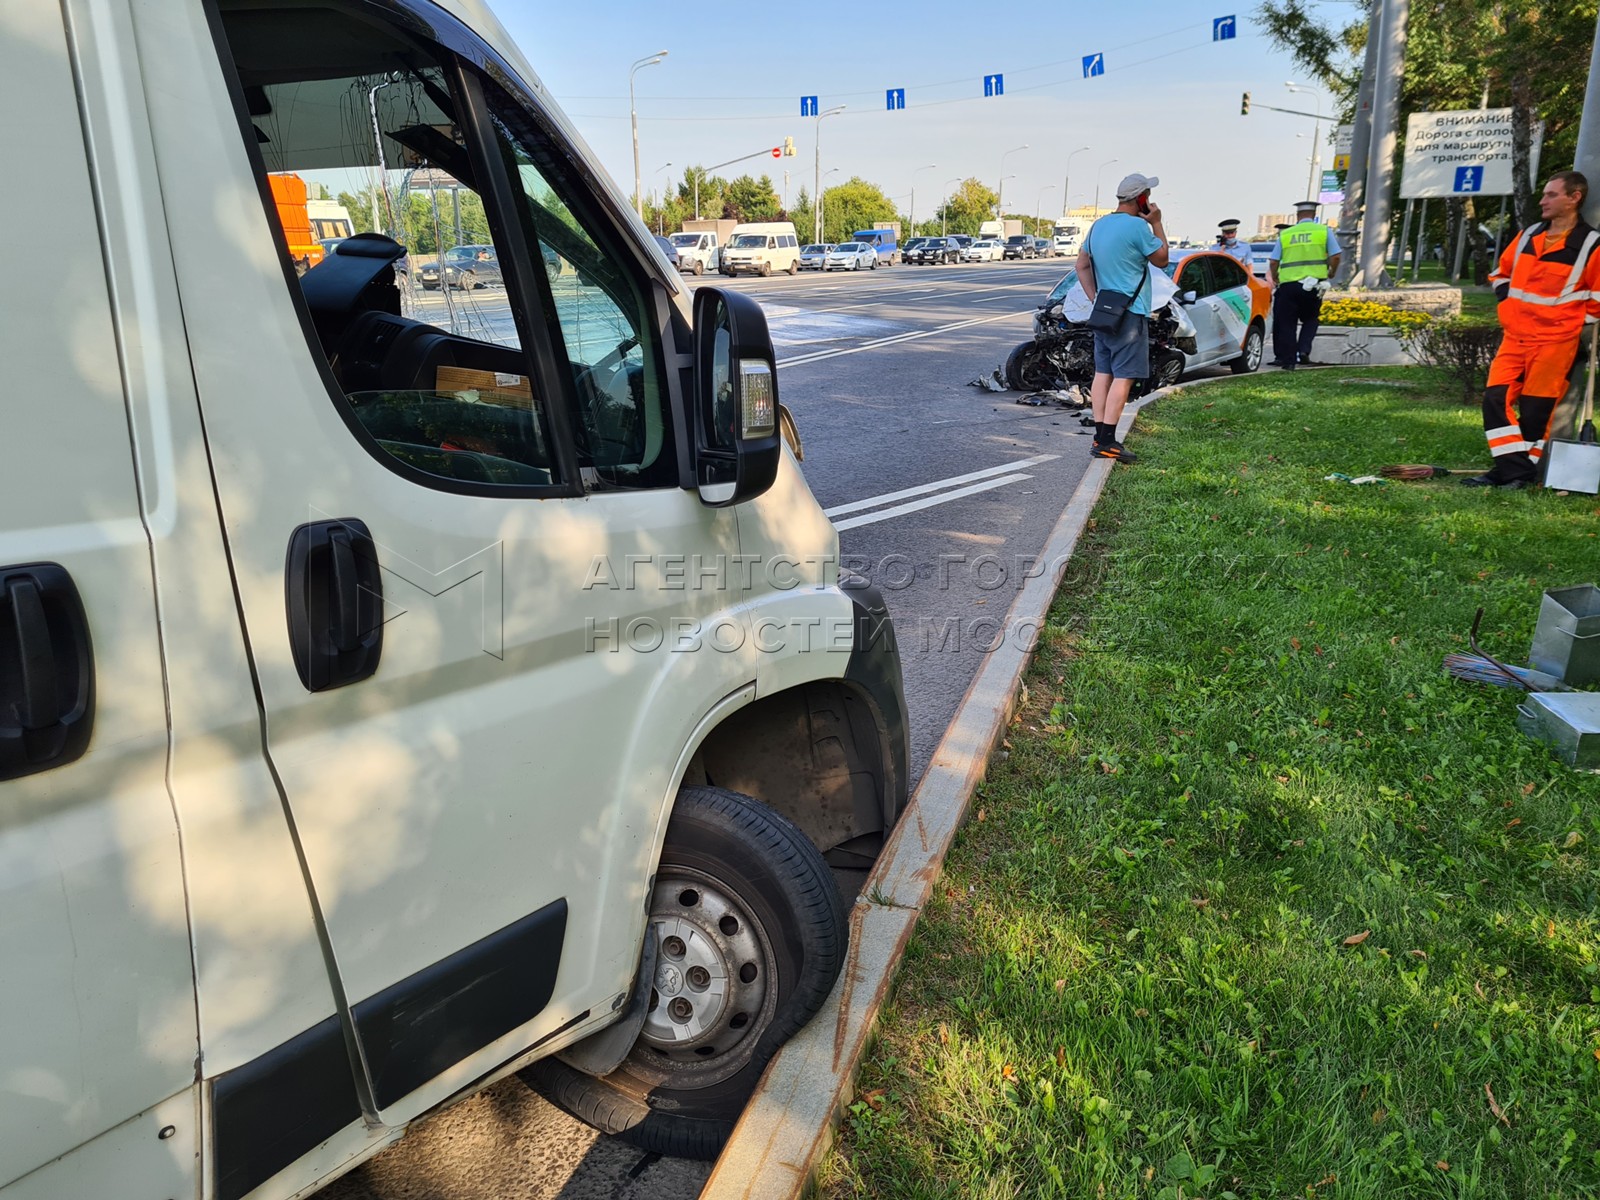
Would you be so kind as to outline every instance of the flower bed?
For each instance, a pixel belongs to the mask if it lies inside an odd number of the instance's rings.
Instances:
[[[1321,324],[1351,327],[1390,327],[1402,330],[1416,328],[1427,324],[1433,319],[1425,313],[1399,309],[1385,303],[1343,296],[1325,298],[1320,313]]]

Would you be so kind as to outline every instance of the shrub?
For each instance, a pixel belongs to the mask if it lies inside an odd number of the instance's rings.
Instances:
[[[1337,297],[1324,300],[1319,319],[1322,324],[1358,327],[1392,327],[1402,330],[1419,328],[1432,320],[1427,314],[1395,308],[1387,304],[1350,297]]]
[[[1496,318],[1459,317],[1430,323],[1402,331],[1401,335],[1408,352],[1421,363],[1435,369],[1459,387],[1462,403],[1475,404],[1480,402],[1490,365],[1500,345],[1502,332]]]

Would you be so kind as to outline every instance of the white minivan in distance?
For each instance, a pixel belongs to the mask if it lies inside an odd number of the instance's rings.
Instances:
[[[52,246],[51,287],[4,301],[6,467],[0,487],[0,1199],[280,1200],[306,1195],[394,1141],[419,1117],[513,1074],[592,1124],[660,1153],[714,1157],[773,1053],[823,1004],[848,954],[846,881],[869,870],[907,801],[908,738],[899,653],[881,596],[838,566],[838,536],[802,478],[762,309],[730,289],[688,289],[480,0],[64,0],[8,5],[0,19],[0,88],[12,167],[50,183],[51,204],[27,203],[29,234]],[[272,191],[274,174],[357,194],[386,193],[386,229],[353,235],[297,277]],[[410,247],[446,253],[456,240],[493,249],[503,287],[425,293],[398,267]],[[456,233],[450,192],[411,184],[448,177],[474,223]]]
[[[745,272],[768,276],[777,270],[796,275],[799,269],[800,248],[794,225],[789,222],[757,222],[738,224],[731,232],[722,259],[722,273],[732,277]]]

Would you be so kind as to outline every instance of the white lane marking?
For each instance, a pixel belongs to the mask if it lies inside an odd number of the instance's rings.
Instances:
[[[1054,460],[1059,456],[1048,454],[1010,462],[964,474],[836,506],[823,510],[830,518],[937,491],[944,488],[1032,467]]]
[[[858,353],[890,345],[916,340],[978,325],[1029,315],[1027,310],[958,322],[927,330],[912,332],[867,342],[857,346],[818,352],[777,360],[779,368],[798,366],[833,357]]]
[[[974,494],[1033,478],[1027,474],[1013,474],[981,482],[950,492],[935,495],[894,507],[835,522],[835,529],[841,532],[859,526],[884,520],[949,502]]]

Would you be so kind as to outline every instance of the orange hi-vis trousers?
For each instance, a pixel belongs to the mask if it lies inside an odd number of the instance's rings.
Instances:
[[[1558,341],[1526,341],[1507,334],[1490,368],[1483,404],[1485,434],[1494,463],[1491,473],[1500,482],[1536,479],[1555,408],[1565,394],[1578,347],[1578,339]]]

